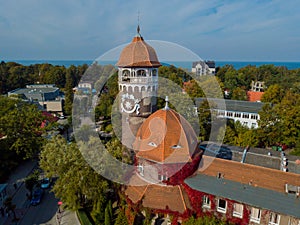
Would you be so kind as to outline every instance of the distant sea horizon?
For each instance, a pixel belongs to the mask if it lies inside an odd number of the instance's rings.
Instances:
[[[285,67],[290,70],[296,69],[300,68],[300,62],[277,61],[217,61],[216,59],[215,64],[216,62],[216,67],[222,67],[226,65],[231,65],[237,70],[246,66],[250,65],[258,67],[264,65],[284,66]],[[72,65],[76,66],[85,65],[83,64],[91,65],[91,64],[96,61],[90,60],[2,60],[5,62],[14,62],[27,66],[31,65],[38,64],[48,63],[53,65],[69,67]],[[163,65],[172,65],[191,71],[192,66],[192,62],[190,61],[175,62],[169,61],[171,62],[162,62]],[[106,65],[110,64],[115,65],[117,61],[99,61],[101,62],[97,62],[102,65]]]

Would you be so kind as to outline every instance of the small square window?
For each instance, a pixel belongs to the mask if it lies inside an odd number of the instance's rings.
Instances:
[[[260,209],[255,208],[251,208],[251,212],[250,219],[251,222],[254,222],[259,224],[260,223],[260,219],[261,213]]]
[[[242,204],[234,203],[233,208],[233,216],[240,218],[244,217],[243,216],[243,206]]]
[[[210,208],[211,207],[210,202],[210,201],[209,197],[205,195],[204,197],[203,195],[203,205],[202,203],[203,208]]]
[[[167,180],[167,176],[165,175],[160,175],[159,173],[158,178],[159,181],[163,181]]]
[[[270,215],[269,225],[279,225],[280,221],[280,215],[279,215],[275,213],[271,212]]]
[[[226,208],[227,204],[226,200],[222,199],[218,199],[218,204],[217,211],[222,213],[226,213]]]

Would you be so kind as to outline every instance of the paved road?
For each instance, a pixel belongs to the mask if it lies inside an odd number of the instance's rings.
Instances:
[[[10,176],[7,182],[8,184],[7,195],[13,197],[13,202],[16,206],[15,210],[17,218],[19,218],[17,223],[12,223],[12,216],[8,217],[0,217],[0,225],[11,225],[15,224],[22,225],[57,225],[58,223],[56,215],[57,205],[58,201],[55,197],[53,193],[46,189],[40,205],[35,206],[31,206],[29,201],[26,196],[27,190],[24,184],[24,180],[36,167],[36,162],[31,161],[27,161],[22,163]],[[66,211],[60,215],[60,224],[69,225],[80,225],[75,212]],[[14,184],[17,184],[17,188],[14,187]]]
[[[24,207],[28,207],[28,209],[25,215],[22,219],[20,223],[20,225],[29,225],[42,224],[53,225],[55,224],[52,218],[55,217],[56,212],[57,208],[57,204],[58,200],[57,200],[52,192],[49,192],[49,190],[45,190],[44,194],[39,205],[35,206],[29,206],[29,201],[25,201]]]

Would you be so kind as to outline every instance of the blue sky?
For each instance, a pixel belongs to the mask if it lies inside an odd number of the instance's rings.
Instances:
[[[159,40],[173,42],[190,49],[204,59],[222,60],[257,61],[300,61],[300,15],[299,11],[300,1],[294,0],[200,0],[189,1],[175,0],[168,1],[154,0],[150,1],[142,0],[125,1],[119,0],[14,0],[8,1],[0,0],[0,60],[25,59],[51,59],[55,60],[68,59],[94,59],[113,48],[130,41],[136,33],[138,10],[140,14],[141,33],[145,40]]]

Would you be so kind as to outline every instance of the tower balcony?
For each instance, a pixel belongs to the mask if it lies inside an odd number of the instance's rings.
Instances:
[[[121,76],[123,77],[119,77],[119,84],[150,84],[157,83],[158,81],[158,77],[127,77]]]

